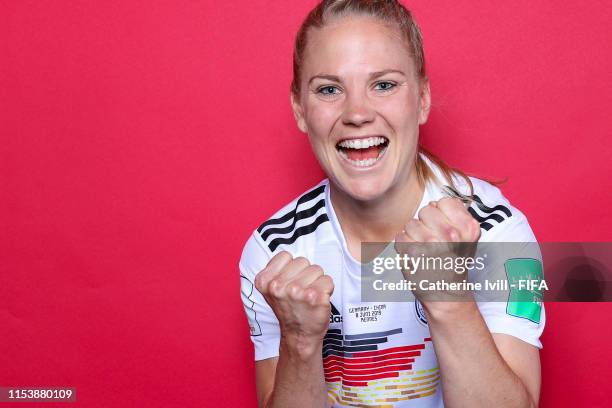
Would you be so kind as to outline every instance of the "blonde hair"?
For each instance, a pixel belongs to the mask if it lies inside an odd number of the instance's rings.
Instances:
[[[323,0],[307,15],[296,36],[293,58],[293,80],[291,86],[291,90],[296,97],[300,92],[301,68],[306,47],[308,31],[312,28],[320,28],[334,18],[350,15],[362,15],[374,17],[383,22],[397,26],[409,47],[415,66],[415,71],[420,79],[426,79],[425,61],[423,52],[421,31],[408,10],[396,0]]]
[[[293,58],[293,77],[291,85],[291,91],[296,97],[300,95],[301,71],[303,60],[308,38],[308,33],[311,28],[321,28],[332,19],[352,15],[359,15],[370,16],[398,28],[408,47],[419,80],[423,81],[427,80],[421,32],[410,11],[397,0],[323,0],[308,13],[296,36]],[[470,189],[469,194],[473,194],[473,186],[471,180],[463,171],[449,166],[442,160],[424,148],[419,144],[417,157],[415,165],[419,181],[424,184],[428,181],[439,182],[423,158],[422,154],[436,165],[444,176],[451,187],[456,188],[453,178],[454,175],[464,178]]]

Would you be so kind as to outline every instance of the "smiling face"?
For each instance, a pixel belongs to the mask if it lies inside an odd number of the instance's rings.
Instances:
[[[429,114],[430,96],[427,81],[419,80],[409,50],[399,31],[370,17],[350,16],[337,19],[318,29],[312,29],[308,34],[308,40],[303,59],[300,82],[300,95],[292,95],[292,105],[299,128],[308,134],[314,152],[323,169],[334,185],[357,201],[368,201],[383,197],[386,192],[414,178],[414,167],[418,142],[419,125],[425,123]]]

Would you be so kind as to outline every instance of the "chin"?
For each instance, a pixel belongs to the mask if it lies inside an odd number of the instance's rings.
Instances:
[[[350,180],[339,183],[339,188],[346,194],[357,201],[364,202],[369,202],[374,201],[382,197],[387,189],[381,181],[382,180],[365,180]]]

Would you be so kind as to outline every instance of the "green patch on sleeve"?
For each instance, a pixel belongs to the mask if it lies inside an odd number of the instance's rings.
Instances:
[[[543,279],[543,270],[541,260],[530,258],[514,258],[507,260],[504,264],[510,290],[506,311],[510,315],[527,319],[535,323],[540,323],[543,294],[541,290],[537,289],[537,283],[530,287],[528,282],[541,282]]]

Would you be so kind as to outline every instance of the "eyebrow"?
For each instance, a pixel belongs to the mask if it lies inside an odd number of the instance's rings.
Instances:
[[[403,71],[394,69],[385,69],[387,70],[378,71],[370,73],[369,78],[372,79],[378,78],[384,75],[391,73],[397,73],[406,76],[406,75]],[[341,82],[339,77],[334,75],[324,74],[319,74],[310,78],[308,84],[310,84],[313,80],[318,79],[324,79],[336,82]]]

